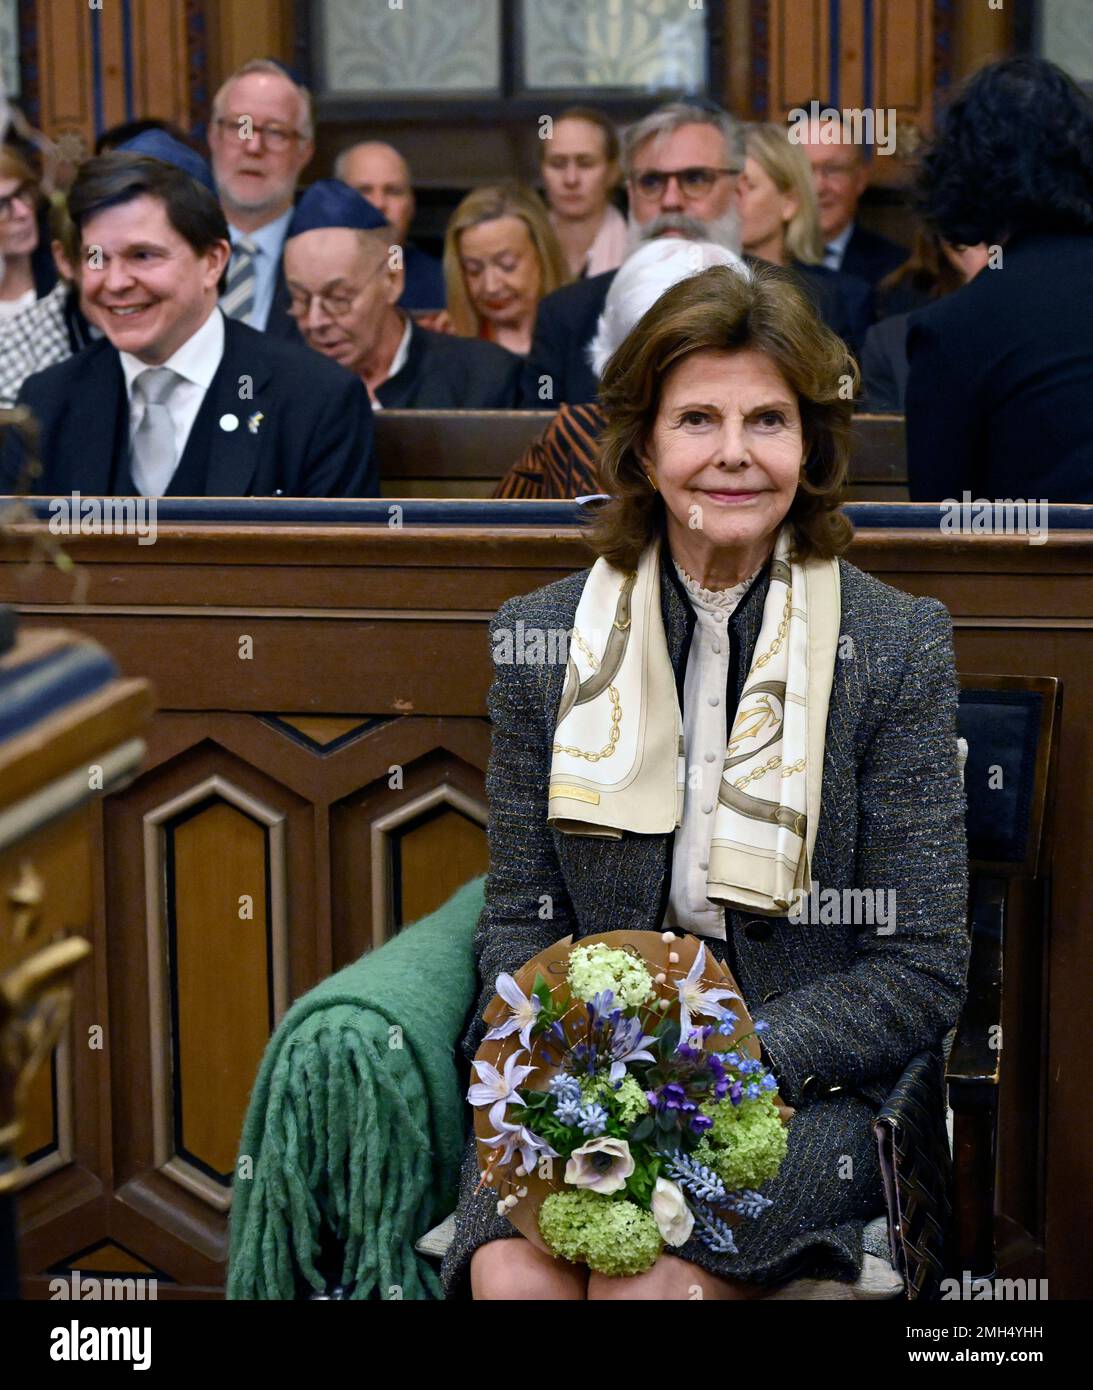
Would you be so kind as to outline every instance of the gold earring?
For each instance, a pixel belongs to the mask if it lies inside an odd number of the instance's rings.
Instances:
[[[643,470],[644,475],[647,481],[654,492],[658,492],[659,488],[651,475]]]

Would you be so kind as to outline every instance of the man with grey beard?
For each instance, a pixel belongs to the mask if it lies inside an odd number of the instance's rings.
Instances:
[[[629,201],[629,250],[655,237],[670,236],[713,242],[739,255],[740,237],[736,190],[745,159],[740,123],[712,103],[680,102],[663,106],[626,130],[622,154]],[[548,409],[561,403],[580,404],[595,400],[598,382],[587,358],[587,346],[595,333],[615,270],[561,288],[541,300],[523,380],[524,408]]]

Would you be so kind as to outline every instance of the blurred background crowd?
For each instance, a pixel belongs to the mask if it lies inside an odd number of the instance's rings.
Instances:
[[[778,119],[743,119],[731,111],[706,47],[700,65],[680,56],[686,36],[662,4],[633,2],[634,20],[645,24],[658,78],[619,93],[626,25],[615,32],[616,83],[561,84],[571,101],[513,100],[503,120],[446,121],[446,148],[493,171],[457,196],[417,182],[423,131],[435,130],[442,79],[414,121],[405,91],[393,90],[386,120],[381,92],[363,102],[380,135],[324,120],[298,66],[263,56],[240,63],[210,94],[207,120],[189,127],[149,114],[97,129],[94,145],[38,128],[14,98],[7,103],[0,172],[0,405],[29,404],[42,424],[44,470],[38,491],[84,482],[85,490],[231,492],[215,469],[182,468],[203,399],[226,353],[259,350],[248,337],[204,327],[211,309],[280,345],[267,366],[298,415],[345,380],[293,364],[280,347],[330,360],[364,386],[346,405],[353,431],[327,445],[345,458],[325,470],[310,458],[290,490],[323,495],[369,495],[380,485],[369,442],[369,418],[378,409],[556,410],[554,422],[496,488],[501,497],[573,496],[596,491],[597,383],[604,362],[668,284],[717,260],[781,268],[848,346],[848,387],[861,411],[906,414],[911,499],[988,495],[1093,502],[1093,109],[1088,88],[1047,57],[1030,52],[983,64],[963,82],[932,93],[932,131],[879,104],[865,113],[896,121],[891,151],[833,91],[802,91]],[[120,356],[109,371],[155,461],[129,477],[113,457],[85,474],[72,466],[82,392],[104,409],[104,337]],[[535,156],[496,176],[515,124]],[[337,70],[335,4],[322,34],[328,83]],[[693,259],[640,252],[681,240],[693,246]],[[10,445],[0,469],[14,487],[22,458]],[[199,366],[179,370],[175,357],[185,344]],[[398,21],[424,43],[421,15]],[[133,362],[169,373],[157,387]],[[884,167],[892,149],[898,153],[898,186]]]

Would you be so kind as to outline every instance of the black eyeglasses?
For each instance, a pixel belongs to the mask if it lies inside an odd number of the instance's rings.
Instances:
[[[693,166],[679,170],[657,170],[651,169],[633,172],[630,177],[630,185],[641,197],[652,200],[663,196],[671,179],[675,178],[684,197],[688,199],[696,199],[708,194],[720,177],[737,174],[741,171],[736,168],[720,168],[708,166]]]
[[[251,123],[248,117],[243,116],[236,118],[217,118],[212,122],[224,135],[233,130],[236,131],[240,139],[246,141],[260,137],[268,149],[276,151],[283,150],[293,141],[304,138],[300,132],[275,124],[260,125]]]
[[[22,183],[12,193],[0,198],[0,223],[8,221],[12,215],[14,204],[17,200],[23,202],[27,209],[33,211],[36,199],[34,185],[29,183]]]

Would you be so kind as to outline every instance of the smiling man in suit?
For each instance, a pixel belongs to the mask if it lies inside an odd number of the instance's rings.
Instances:
[[[30,484],[36,492],[163,496],[373,496],[379,491],[372,453],[372,417],[366,390],[352,374],[301,346],[283,343],[224,316],[216,301],[231,250],[226,224],[201,157],[163,136],[166,159],[126,152],[97,157],[82,165],[69,196],[69,211],[79,239],[81,289],[107,337],[68,360],[26,379],[17,402],[31,408],[40,424],[43,473]],[[10,431],[0,463],[0,485],[10,491],[22,469],[21,445]]]

